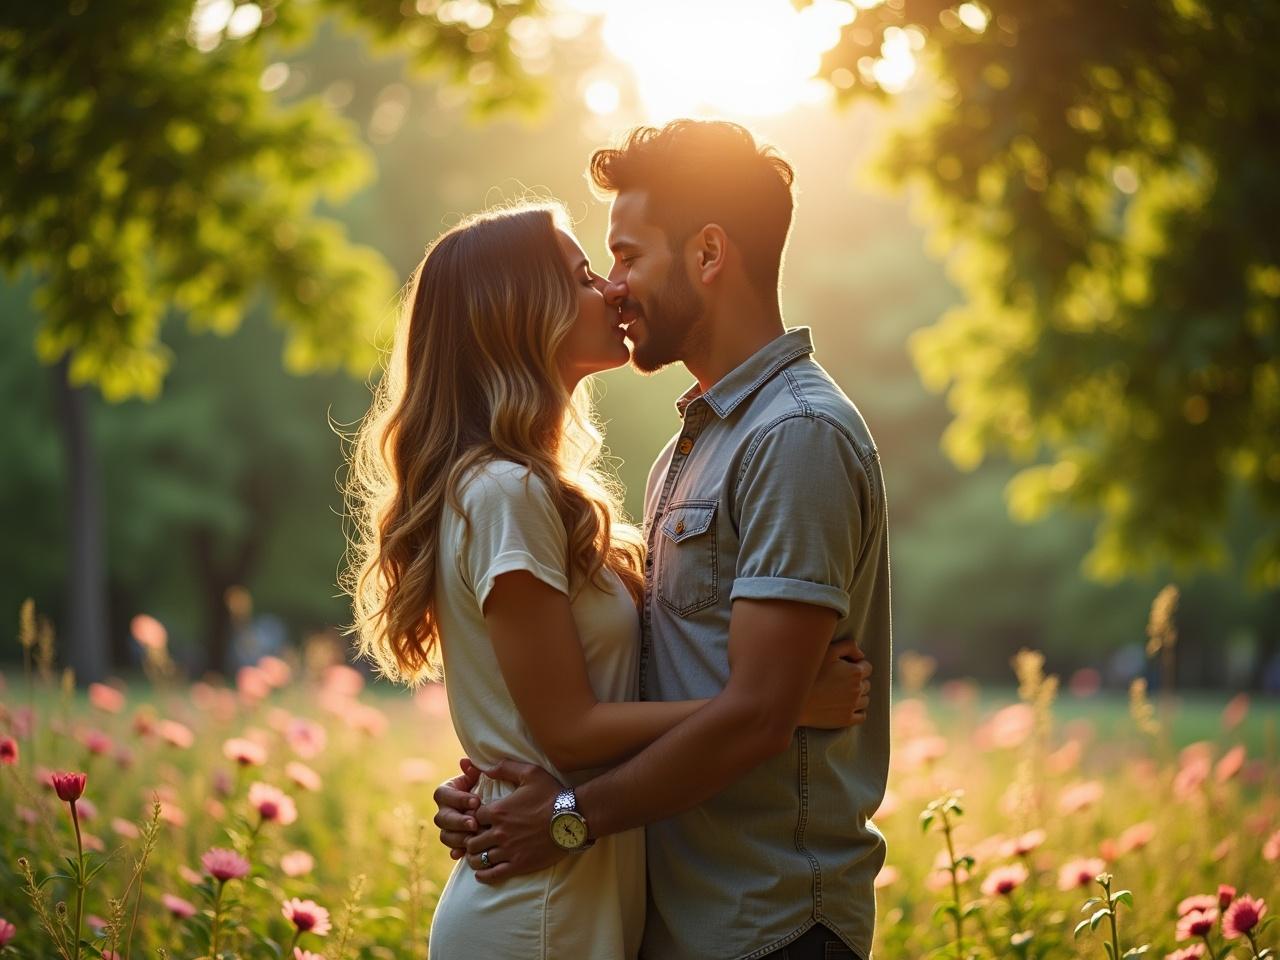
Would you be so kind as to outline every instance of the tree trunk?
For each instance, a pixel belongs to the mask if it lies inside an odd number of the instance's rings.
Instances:
[[[104,516],[101,491],[101,473],[90,429],[89,397],[83,388],[73,387],[68,380],[69,358],[65,357],[54,368],[60,423],[65,445],[67,470],[68,570],[67,594],[69,605],[60,634],[65,655],[64,665],[72,667],[79,684],[102,680],[105,671],[107,609],[106,596],[106,567],[104,553]]]

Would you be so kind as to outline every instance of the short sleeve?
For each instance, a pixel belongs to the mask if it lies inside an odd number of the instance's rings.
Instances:
[[[775,425],[764,434],[745,467],[737,489],[740,544],[737,573],[730,598],[791,600],[831,608],[842,619],[849,614],[849,600],[863,533],[863,516],[872,516],[868,475],[851,440],[835,425],[821,418],[797,416]]]
[[[468,478],[459,497],[469,526],[460,547],[460,572],[482,610],[497,576],[523,569],[560,592],[569,593],[566,569],[567,533],[543,482],[524,467],[513,463],[493,462],[480,468]]]

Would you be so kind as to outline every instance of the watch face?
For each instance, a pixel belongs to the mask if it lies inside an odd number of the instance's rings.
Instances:
[[[557,815],[553,820],[551,829],[552,837],[555,843],[562,848],[572,850],[580,847],[587,841],[587,826],[585,820],[579,815],[573,812],[564,812]]]

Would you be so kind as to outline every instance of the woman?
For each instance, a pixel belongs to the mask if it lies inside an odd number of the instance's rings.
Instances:
[[[350,491],[360,528],[351,582],[360,652],[391,678],[413,684],[444,671],[452,721],[462,747],[483,768],[510,757],[536,763],[573,785],[636,752],[698,710],[705,701],[635,703],[644,548],[638,531],[623,521],[615,490],[597,467],[602,442],[592,423],[585,377],[623,364],[630,358],[618,319],[558,207],[523,206],[472,218],[438,238],[417,269],[388,369],[357,439]],[[432,958],[634,957],[639,949],[645,897],[642,831],[609,836],[540,873],[486,887],[462,863],[452,872],[431,925]],[[814,687],[807,717],[851,696],[825,674]],[[488,802],[509,791],[508,785],[482,777],[476,791]]]

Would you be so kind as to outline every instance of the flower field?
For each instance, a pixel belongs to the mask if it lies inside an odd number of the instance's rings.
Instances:
[[[265,657],[223,686],[177,679],[158,623],[140,617],[133,630],[146,655],[146,683],[93,685],[83,694],[50,669],[52,639],[27,621],[23,631],[32,669],[6,678],[0,697],[0,959],[65,957],[424,958],[432,905],[452,865],[430,825],[433,786],[452,773],[458,752],[440,687],[375,693],[332,641],[309,643],[294,661]],[[1036,654],[1024,652],[1015,663],[1018,692],[999,697],[964,681],[929,687],[927,661],[904,656],[894,713],[894,758],[888,795],[876,821],[888,839],[888,860],[879,881],[877,957],[1266,957],[1279,939],[1267,908],[1280,890],[1280,794],[1275,703],[1241,696],[1214,704],[1149,703],[1139,688],[1128,704],[1077,684],[1062,693]]]

